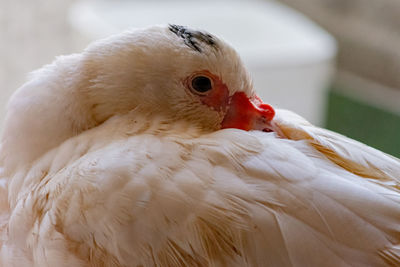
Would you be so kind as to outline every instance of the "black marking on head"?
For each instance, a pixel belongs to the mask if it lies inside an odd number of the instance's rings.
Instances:
[[[186,27],[178,25],[172,24],[169,25],[169,30],[174,33],[179,37],[183,39],[185,44],[189,47],[196,51],[201,53],[202,51],[200,47],[200,43],[204,43],[216,49],[217,49],[217,45],[213,36],[207,33],[205,33],[198,31],[191,30]]]

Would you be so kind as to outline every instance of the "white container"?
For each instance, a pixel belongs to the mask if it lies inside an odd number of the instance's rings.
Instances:
[[[332,77],[336,47],[335,40],[323,30],[302,15],[274,1],[155,1],[99,0],[101,1],[79,1],[71,9],[69,19],[72,25],[83,38],[83,43],[107,36],[128,28],[143,27],[156,24],[165,24],[172,23],[206,30],[221,37],[230,43],[236,48],[252,75],[257,92],[264,101],[278,107],[292,110],[300,114],[316,125],[323,125],[326,91]]]

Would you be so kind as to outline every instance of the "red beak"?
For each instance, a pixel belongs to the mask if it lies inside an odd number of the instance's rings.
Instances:
[[[221,125],[221,129],[228,128],[236,128],[248,131],[249,130],[260,130],[269,132],[272,131],[271,122],[275,114],[274,109],[270,105],[263,103],[261,99],[256,96],[255,98],[251,100],[247,96],[244,92],[238,92],[231,96],[227,112]]]

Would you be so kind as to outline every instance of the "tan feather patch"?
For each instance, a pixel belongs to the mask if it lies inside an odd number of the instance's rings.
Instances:
[[[342,168],[354,174],[362,177],[375,179],[383,181],[389,181],[393,179],[380,170],[371,166],[365,166],[343,157],[333,150],[321,144],[305,131],[301,129],[290,127],[283,125],[279,125],[280,129],[285,136],[289,139],[294,140],[306,140],[317,150],[325,156],[331,161]]]

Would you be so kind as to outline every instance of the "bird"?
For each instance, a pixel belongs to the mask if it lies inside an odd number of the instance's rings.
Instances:
[[[16,91],[9,101],[0,147],[0,264],[7,267],[42,266],[121,266],[128,267],[166,266],[170,267],[199,266],[400,266],[400,160],[340,134],[315,126],[293,112],[272,107],[257,96],[251,77],[234,48],[222,39],[203,30],[172,24],[127,30],[90,44],[83,52],[56,58],[54,62],[32,73],[27,82]]]

